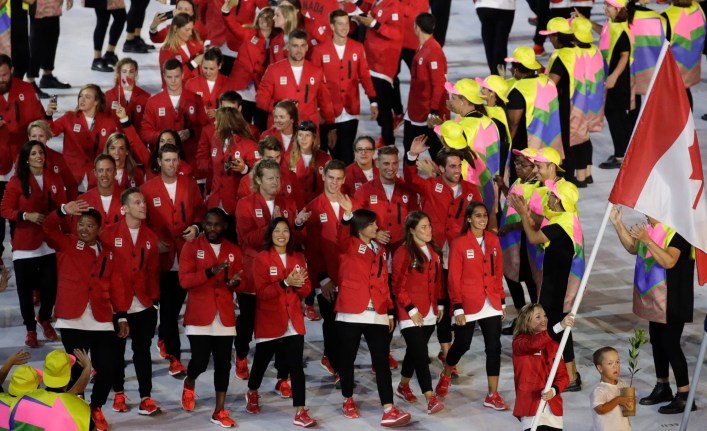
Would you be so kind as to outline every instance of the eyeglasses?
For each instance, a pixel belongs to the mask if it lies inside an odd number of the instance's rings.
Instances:
[[[374,149],[372,148],[358,148],[354,150],[356,151],[354,152],[359,153],[369,153],[374,151]]]

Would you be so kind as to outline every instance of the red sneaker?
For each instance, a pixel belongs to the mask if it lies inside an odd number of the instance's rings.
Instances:
[[[248,380],[249,376],[248,363],[247,358],[243,358],[243,359],[236,357],[236,364],[235,375],[238,379],[243,380]]]
[[[96,431],[109,431],[109,426],[102,411],[100,407],[91,407],[91,417],[94,422]]]
[[[304,310],[304,314],[309,321],[318,321],[322,318],[320,316],[312,305],[306,305]]]
[[[165,344],[164,340],[159,339],[157,342],[157,346],[159,353],[160,357],[164,358],[165,360],[168,356],[168,355],[165,349]]]
[[[383,141],[382,137],[383,136],[379,137],[375,144],[375,149],[378,149],[384,147],[385,145]]]
[[[170,375],[176,378],[180,378],[186,376],[186,370],[180,360],[170,355],[168,358],[170,362],[169,369],[168,371]]]
[[[404,123],[404,114],[393,114],[393,129],[396,130]]]
[[[342,409],[345,417],[352,419],[359,418],[358,410],[355,403],[352,398],[346,398],[343,404]]]
[[[138,413],[141,415],[151,415],[159,411],[160,407],[156,404],[154,400],[148,397],[142,400],[139,405]]]
[[[37,319],[39,326],[43,333],[45,339],[50,342],[55,342],[59,341],[59,337],[55,330],[52,326],[50,320],[41,320]]]
[[[381,425],[388,427],[395,427],[404,425],[410,422],[411,416],[409,413],[400,411],[394,405],[391,409],[385,412],[381,420]]]
[[[544,49],[543,45],[535,44],[533,47],[533,49],[535,53],[536,56],[541,56],[546,54],[546,52]]]
[[[219,425],[224,428],[231,428],[236,427],[236,422],[229,416],[231,411],[223,409],[213,414],[210,420],[213,423]]]
[[[508,410],[509,406],[505,404],[504,400],[502,398],[497,391],[492,395],[487,395],[483,404],[485,407],[500,411]]]
[[[37,332],[35,331],[27,331],[25,342],[25,346],[32,348],[37,348],[38,346],[37,336]]]
[[[247,403],[246,407],[246,411],[251,414],[257,414],[260,412],[259,403],[259,395],[257,391],[253,391],[249,390],[246,394],[246,399]]]
[[[457,365],[453,366],[452,365],[451,374],[451,378],[456,379],[459,377],[458,371],[457,369]]]
[[[288,379],[279,379],[276,385],[275,389],[279,394],[281,398],[287,399],[292,397],[292,392]]]
[[[396,393],[399,397],[403,399],[409,403],[416,403],[417,399],[410,388],[409,384],[404,384],[400,383],[397,388]]]
[[[399,362],[394,359],[392,355],[393,354],[389,354],[389,359],[388,357],[389,364],[389,368],[392,369],[397,369],[399,366]]]
[[[182,408],[186,411],[193,411],[195,404],[195,393],[194,389],[190,389],[184,386],[181,400]]]
[[[113,401],[112,410],[116,412],[126,412],[129,410],[126,403],[126,399],[127,399],[126,395],[122,392],[117,392],[119,393],[115,393],[114,399]]]
[[[309,427],[317,425],[317,421],[308,415],[308,409],[303,409],[298,411],[297,410],[293,423],[294,425],[304,427]]]
[[[434,414],[444,409],[444,404],[440,401],[437,398],[434,394],[433,394],[431,398],[428,400],[427,411],[428,414]]]
[[[322,358],[320,362],[321,367],[327,371],[330,375],[334,375],[337,373],[336,372],[331,365],[331,364],[327,356],[322,356]]]
[[[435,391],[437,395],[441,397],[445,397],[448,393],[449,387],[451,382],[451,378],[441,373],[440,378],[436,387]]]

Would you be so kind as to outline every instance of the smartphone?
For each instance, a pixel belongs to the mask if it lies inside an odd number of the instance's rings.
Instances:
[[[174,11],[169,11],[164,14],[166,20],[167,19],[173,19],[174,15]]]
[[[57,103],[57,95],[52,95],[50,99],[50,102],[53,103]]]

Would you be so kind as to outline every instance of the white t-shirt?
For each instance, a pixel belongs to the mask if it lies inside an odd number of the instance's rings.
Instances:
[[[176,199],[177,183],[177,181],[176,181],[172,183],[167,183],[163,181],[171,201],[174,203]]]
[[[169,95],[174,109],[176,112],[178,109],[180,98],[181,97],[180,95],[176,96]]]
[[[40,189],[41,190],[43,190],[43,175],[41,174],[39,175],[34,175],[34,177],[37,182]]]
[[[301,155],[305,168],[308,168],[311,162],[312,158],[312,154],[301,154]]]
[[[367,180],[368,181],[372,181],[374,178],[374,171],[372,167],[371,169],[365,170],[362,169],[362,171]]]
[[[125,170],[126,169],[118,169],[117,168],[115,177],[117,182],[120,183],[122,180]]]
[[[385,190],[386,197],[388,201],[391,201],[392,198],[394,193],[395,184],[383,184],[384,192]]]
[[[293,135],[292,134],[288,135],[281,133],[282,137],[283,145],[284,152],[287,152],[289,149]]]
[[[595,431],[631,431],[631,426],[628,418],[623,416],[621,407],[617,406],[612,410],[605,414],[601,415],[594,410],[597,406],[604,404],[619,396],[621,389],[627,387],[626,383],[619,379],[617,384],[613,384],[600,381],[590,394],[590,403],[592,411],[592,415]]]
[[[131,96],[133,92],[132,90],[126,90],[124,89],[123,91],[126,104],[129,104],[131,97]]]
[[[275,200],[266,200],[266,204],[268,208],[271,215],[274,213]]]
[[[303,72],[303,66],[291,66],[293,74],[294,75],[296,84],[299,85],[300,83]]]
[[[216,80],[212,81],[207,80],[207,86],[209,90],[210,93],[212,93],[215,85]]]
[[[108,214],[113,196],[112,195],[106,196],[100,195],[101,200],[104,214]]]

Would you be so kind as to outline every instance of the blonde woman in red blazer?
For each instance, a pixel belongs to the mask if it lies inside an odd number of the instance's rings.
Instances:
[[[400,329],[407,346],[401,372],[401,381],[396,390],[396,394],[411,404],[418,401],[408,384],[415,373],[421,389],[427,401],[427,412],[431,415],[442,410],[444,406],[433,393],[431,376],[429,370],[427,345],[438,321],[443,318],[443,299],[445,295],[443,284],[444,271],[442,259],[442,251],[434,241],[432,234],[433,228],[428,215],[420,211],[413,211],[406,218],[403,242],[394,254],[393,265],[393,281],[392,286]]]
[[[289,162],[290,169],[296,174],[298,182],[297,186],[301,189],[304,196],[304,202],[307,204],[324,191],[323,174],[325,165],[332,157],[320,148],[320,140],[318,136],[318,128],[313,122],[305,120],[298,124]]]
[[[182,65],[183,76],[182,77],[184,85],[190,79],[199,75],[199,67],[202,63],[204,52],[204,45],[197,34],[194,30],[194,17],[181,13],[174,16],[171,24],[164,44],[160,50],[159,55],[159,60],[160,70],[164,70],[164,66],[167,61],[172,58],[176,58]],[[163,88],[165,85],[165,81],[163,76]]]
[[[460,236],[451,242],[448,269],[448,289],[453,316],[452,321],[455,337],[452,345],[447,354],[444,368],[436,388],[437,395],[444,397],[448,392],[453,367],[457,365],[463,354],[469,350],[475,326],[478,321],[483,334],[486,354],[486,368],[488,383],[488,393],[483,406],[497,410],[508,410],[507,406],[497,391],[500,368],[501,341],[501,323],[505,316],[505,294],[503,288],[503,267],[501,249],[498,237],[486,229],[489,219],[488,212],[483,202],[473,201],[467,206]]]
[[[256,349],[248,385],[246,412],[256,415],[260,411],[258,390],[270,361],[277,351],[280,360],[287,365],[292,382],[293,405],[296,409],[294,421],[295,425],[306,427],[314,426],[317,422],[309,416],[305,407],[305,379],[303,367],[303,357],[305,326],[301,308],[302,299],[308,295],[312,288],[307,271],[306,261],[302,253],[294,251],[294,240],[288,220],[282,217],[275,217],[270,222],[264,235],[265,249],[257,255],[254,266],[253,283],[256,293],[255,334]],[[281,391],[281,385],[289,385],[286,379],[278,379],[276,390]]]
[[[216,395],[216,406],[211,418],[211,422],[226,428],[236,426],[235,421],[229,417],[230,412],[224,408],[231,364],[231,348],[236,331],[236,321],[233,292],[241,288],[242,257],[240,248],[223,237],[228,226],[226,214],[219,207],[207,210],[203,224],[204,233],[195,239],[185,244],[180,255],[179,280],[182,287],[188,291],[184,320],[185,332],[189,340],[192,357],[188,365],[182,396],[182,406],[185,411],[193,411],[195,404],[195,384],[197,377],[207,369],[210,357],[214,357],[214,383]]]
[[[60,340],[50,322],[56,298],[57,282],[56,253],[48,245],[41,227],[47,215],[61,206],[66,200],[64,185],[59,175],[49,169],[45,169],[45,146],[38,141],[29,141],[20,148],[16,173],[8,183],[3,196],[0,212],[3,218],[15,222],[15,231],[11,241],[13,253],[13,263],[16,279],[21,314],[27,331],[25,343],[28,347],[34,348],[38,347],[36,328],[38,321],[47,341],[54,342]],[[40,291],[41,305],[36,318],[33,301],[33,291],[36,287]]]

